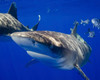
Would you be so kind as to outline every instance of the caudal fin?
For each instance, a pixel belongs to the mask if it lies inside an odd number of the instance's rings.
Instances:
[[[36,31],[40,22],[41,18],[40,14],[39,16],[38,14],[39,19],[37,24],[32,27],[31,31]]]

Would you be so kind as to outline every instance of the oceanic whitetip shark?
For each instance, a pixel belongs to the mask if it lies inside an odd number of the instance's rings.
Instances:
[[[81,69],[82,66],[88,61],[91,51],[91,49],[89,45],[82,39],[80,35],[77,34],[77,27],[78,23],[76,21],[74,28],[73,30],[72,28],[71,34],[66,34],[58,32],[48,31],[36,31],[20,32],[15,32],[11,34],[10,35],[13,40],[20,46],[33,58],[29,63],[30,64],[35,62],[33,61],[39,61],[51,66],[54,67],[61,69],[66,69],[70,70],[74,68],[76,68],[83,76],[86,80],[90,80],[89,79]]]
[[[8,13],[0,13],[0,35],[10,34],[11,33],[21,31],[33,31],[37,30],[38,25],[40,21],[40,16],[39,14],[39,19],[37,24],[33,27],[31,28],[33,29],[30,29],[28,28],[18,21],[17,15],[17,11],[16,4],[13,2],[10,7],[8,11]]]

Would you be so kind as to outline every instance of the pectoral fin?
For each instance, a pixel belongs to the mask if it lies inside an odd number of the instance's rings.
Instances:
[[[29,67],[29,66],[38,62],[37,60],[33,59],[32,60],[28,62],[25,66],[25,67]]]
[[[76,65],[75,63],[75,68],[79,71],[86,80],[90,80],[89,79],[82,70],[77,63]]]

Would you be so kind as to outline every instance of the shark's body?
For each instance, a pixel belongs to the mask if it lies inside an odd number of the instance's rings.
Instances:
[[[11,15],[7,13],[3,14],[4,13],[0,13],[0,34],[7,34],[19,31],[29,31],[29,29],[22,24],[16,19]]]
[[[40,19],[39,20],[38,23],[32,29],[27,28],[26,26],[24,26],[23,24],[19,22],[17,17],[17,9],[15,3],[12,3],[10,9],[9,9],[8,13],[0,13],[0,35],[10,34],[14,32],[21,32],[21,31],[33,31],[37,29],[37,27],[40,21]],[[41,18],[39,17],[39,18]]]
[[[24,49],[25,49],[28,54],[34,58],[32,59],[35,59],[42,62],[54,67],[62,69],[69,69],[69,70],[74,68],[75,67],[79,70],[86,79],[87,80],[89,80],[80,68],[82,66],[87,62],[91,52],[91,50],[90,46],[76,33],[77,23],[72,31],[71,35],[69,34],[65,34],[57,32],[47,31],[42,31],[26,32],[20,32],[12,33],[11,36],[14,41]]]

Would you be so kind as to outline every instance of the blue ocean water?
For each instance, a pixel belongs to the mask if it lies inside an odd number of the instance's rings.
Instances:
[[[59,32],[66,33],[70,34],[70,28],[72,28],[75,26],[73,25],[74,21],[76,21],[80,22],[82,18],[84,20],[88,19],[90,20],[93,18],[99,18],[100,20],[100,1],[98,0],[0,0],[0,13],[7,13],[8,10],[10,6],[13,1],[17,3],[16,4],[18,12],[18,20],[24,24],[26,26],[28,25],[30,28],[36,24],[38,20],[38,15],[41,15],[41,19],[40,23],[38,27],[38,30],[42,30],[55,31]],[[72,69],[74,70],[62,70],[50,67],[41,63],[37,63],[32,65],[27,68],[25,66],[32,58],[21,48],[16,44],[13,42],[0,41],[0,80],[83,80],[83,79],[76,69]],[[78,26],[78,32],[91,47],[92,48],[92,52],[89,61],[86,65],[83,66],[82,69],[90,79],[91,80],[100,80],[100,52],[99,54],[100,48],[100,30],[96,29],[98,28],[93,28],[93,27],[92,23],[89,23],[89,24],[85,26],[81,25]],[[95,31],[95,37],[93,38],[89,38],[88,35],[87,35],[83,33],[87,32],[88,28],[89,28],[94,31]]]

